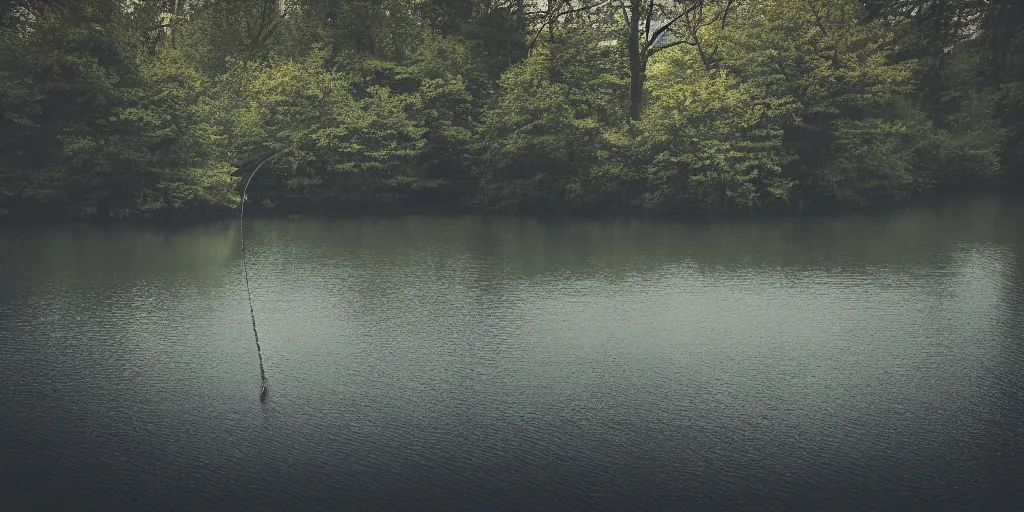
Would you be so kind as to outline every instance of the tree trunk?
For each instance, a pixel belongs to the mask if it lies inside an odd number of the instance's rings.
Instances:
[[[640,29],[641,9],[640,4],[641,0],[631,0],[630,9],[628,46],[630,77],[630,116],[632,120],[637,121],[641,120],[641,112],[643,100],[643,89],[645,74],[645,63],[641,52]]]
[[[175,0],[172,16],[170,24],[171,24],[170,31],[171,29],[171,44],[172,48],[175,47],[176,39],[176,30],[178,22],[179,6],[179,0]]]
[[[989,8],[988,17],[989,41],[991,52],[991,61],[989,75],[992,83],[1000,83],[1006,66],[1006,62],[1013,36],[1024,20],[1024,8],[1012,0],[998,0]]]

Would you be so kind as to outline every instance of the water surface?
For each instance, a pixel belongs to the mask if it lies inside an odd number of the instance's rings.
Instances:
[[[985,198],[890,213],[811,220],[775,220],[706,224],[635,220],[539,220],[479,217],[246,221],[253,298],[272,391],[265,403],[258,400],[259,377],[239,254],[237,221],[178,228],[74,225],[0,230],[0,510],[253,510],[1024,510],[1024,208],[1009,200]]]

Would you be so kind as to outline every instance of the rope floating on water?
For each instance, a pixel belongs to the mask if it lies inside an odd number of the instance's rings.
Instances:
[[[268,161],[284,152],[283,150],[273,155],[272,155],[259,164],[250,175],[243,189],[240,199],[240,232],[241,250],[245,280],[246,288],[250,310],[254,335],[259,362],[260,377],[262,383],[261,394],[265,393],[268,385],[259,340],[249,282],[244,237],[244,203],[248,186],[256,172]]]

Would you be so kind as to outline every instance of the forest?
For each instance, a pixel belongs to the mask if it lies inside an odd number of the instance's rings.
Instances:
[[[0,218],[160,218],[229,215],[238,207],[244,178],[267,159],[247,192],[247,211],[298,213],[480,211],[689,215],[823,212],[898,203],[929,195],[1024,188],[1024,2],[1009,0],[5,0],[0,3]]]

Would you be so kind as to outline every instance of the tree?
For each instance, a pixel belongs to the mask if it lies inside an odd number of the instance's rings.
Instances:
[[[620,107],[626,81],[622,68],[620,52],[599,48],[595,43],[600,34],[599,29],[581,26],[555,28],[555,44],[543,41],[525,61],[513,66],[501,76],[497,107],[486,111],[480,128],[481,154],[475,168],[479,183],[478,205],[509,210],[562,208],[580,186],[579,179],[598,162],[596,158],[603,147],[602,128],[618,124],[625,114]]]
[[[788,203],[790,189],[796,184],[794,180],[783,176],[783,168],[792,162],[793,154],[784,146],[785,120],[796,112],[797,106],[791,99],[772,97],[763,88],[744,82],[727,72],[691,73],[684,62],[674,60],[656,68],[652,74],[652,110],[658,113],[644,118],[642,142],[649,154],[646,166],[650,186],[643,199],[644,208],[655,211],[674,211],[693,209],[713,213],[735,210],[760,211],[783,208]],[[703,70],[703,58],[695,47],[698,62],[695,71]]]
[[[913,90],[914,62],[892,58],[898,47],[895,33],[879,22],[864,22],[862,7],[853,0],[783,0],[742,4],[726,31],[723,67],[736,73],[747,84],[763,89],[768,96],[794,102],[798,107],[793,116],[783,124],[785,149],[797,157],[782,176],[795,181],[792,196],[798,207],[862,206],[883,198],[899,199],[926,186],[929,180],[916,165],[915,155],[930,127],[902,97]]]
[[[642,114],[645,83],[649,61],[655,54],[677,45],[690,44],[705,52],[701,37],[701,30],[714,24],[724,24],[736,5],[735,0],[594,0],[587,2],[568,0],[548,0],[546,9],[536,12],[541,15],[533,39],[535,43],[543,30],[548,30],[549,37],[553,35],[553,26],[559,22],[587,16],[598,22],[618,24],[621,38],[625,41],[630,79],[629,100],[631,120],[640,121]],[[711,48],[705,57],[709,62],[715,58],[717,51]]]
[[[680,20],[703,5],[704,0],[691,0],[686,2],[674,1],[670,3],[653,0],[619,0],[613,4],[620,9],[627,29],[626,37],[629,59],[630,87],[630,117],[635,121],[640,121],[642,112],[644,87],[649,59],[656,53],[681,42],[679,41],[662,44],[662,38],[673,32]],[[661,23],[660,27],[651,24],[659,17],[668,20]]]
[[[260,203],[296,209],[457,207],[684,212],[852,207],[906,199],[926,190],[991,186],[1008,177],[1024,180],[1024,81],[1024,7],[1013,0],[6,0],[0,6],[0,213],[111,217],[202,213],[232,207],[240,176],[269,155],[281,152],[249,190]]]

